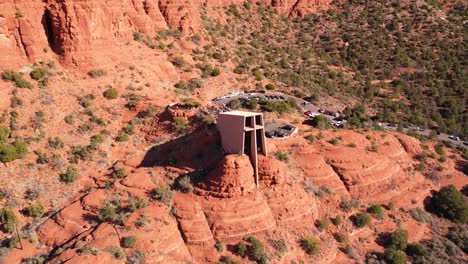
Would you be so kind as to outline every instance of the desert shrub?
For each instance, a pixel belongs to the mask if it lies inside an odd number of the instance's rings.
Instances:
[[[215,247],[217,251],[221,253],[225,251],[226,247],[224,243],[221,241],[217,240],[215,244]]]
[[[187,129],[188,128],[188,124],[186,120],[182,118],[175,118],[171,125],[172,127],[172,131],[178,134],[184,133]]]
[[[319,230],[322,231],[327,230],[329,226],[329,222],[330,222],[328,218],[323,218],[325,219],[318,220],[316,221],[316,225]]]
[[[349,142],[348,147],[355,148],[358,146],[354,143],[350,143]]]
[[[197,108],[201,105],[200,102],[199,102],[193,98],[184,98],[180,101],[182,102],[184,107],[193,108]]]
[[[234,249],[234,253],[239,256],[243,258],[247,256],[247,246],[245,242],[244,241],[240,241],[235,247]]]
[[[275,85],[270,83],[266,85],[265,84],[265,88],[268,90],[275,90]]]
[[[251,244],[247,247],[247,254],[251,260],[255,261],[258,263],[268,263],[263,243],[259,240],[252,236],[248,236],[245,240]]]
[[[440,155],[443,156],[445,156],[444,144],[440,143],[439,143],[435,145],[435,152]]]
[[[312,134],[309,135],[305,137],[309,142],[313,143],[315,140],[315,136]]]
[[[193,185],[189,176],[185,176],[178,178],[176,182],[176,189],[182,192],[187,193],[192,193],[194,189]]]
[[[387,206],[388,210],[392,210],[391,211],[395,209],[395,203],[393,202],[389,202]]]
[[[328,120],[325,116],[321,115],[318,115],[314,117],[311,122],[312,126],[319,129],[327,129],[329,126]]]
[[[455,225],[457,226],[450,227],[446,237],[454,243],[461,249],[466,253],[468,254],[468,226],[466,225]]]
[[[334,236],[337,241],[341,243],[344,243],[349,241],[349,235],[346,231],[343,231],[336,233]]]
[[[332,139],[328,141],[328,142],[333,145],[336,146],[339,144],[339,140],[335,138]]]
[[[376,218],[381,219],[382,219],[384,215],[384,211],[382,207],[383,206],[381,206],[377,204],[373,204],[375,205],[371,205],[367,210],[369,213],[373,214]]]
[[[355,226],[360,228],[365,227],[365,226],[370,224],[371,222],[371,218],[367,213],[363,212],[359,213],[358,213],[352,216],[351,219],[353,223]]]
[[[357,209],[359,206],[359,201],[355,199],[348,200],[344,197],[343,196],[340,203],[340,207],[346,212],[350,212],[354,209]]]
[[[294,105],[292,101],[268,101],[262,105],[262,110],[269,112],[276,112],[280,114],[289,113],[293,110]]]
[[[147,206],[147,201],[141,198],[132,198],[128,203],[128,205],[126,209],[130,212],[134,212]]]
[[[409,214],[410,212],[411,217],[417,221],[423,223],[432,223],[432,216],[421,208],[412,208],[414,209],[410,209]]]
[[[185,60],[180,56],[175,57],[172,61],[173,65],[180,68],[185,66],[186,64]]]
[[[288,153],[284,151],[278,151],[274,153],[274,156],[279,160],[285,162],[287,162],[289,159]]]
[[[411,255],[411,259],[414,264],[437,263],[454,263],[459,264],[464,263],[457,258],[460,256],[464,256],[463,252],[458,246],[448,239],[441,237],[436,236],[431,239],[425,240],[420,241],[420,243],[425,250],[426,254],[418,255]]]
[[[48,138],[48,145],[50,148],[57,149],[62,149],[64,147],[64,143],[62,139],[58,137],[54,137],[56,138]]]
[[[76,167],[72,166],[68,166],[66,171],[60,174],[59,177],[61,182],[68,184],[72,183],[77,180],[78,174],[78,170]]]
[[[229,256],[222,256],[218,262],[216,263],[219,264],[241,264],[238,262],[233,260],[233,258]]]
[[[22,77],[22,75],[16,72],[8,70],[7,70],[2,73],[2,79],[6,81],[14,82],[16,87],[23,88],[32,89],[34,86],[29,82]]]
[[[91,70],[87,73],[90,77],[95,78],[101,77],[107,75],[107,72],[105,70],[99,69],[94,69],[96,70]]]
[[[0,143],[6,143],[9,137],[10,133],[10,129],[8,127],[4,126],[0,126]]]
[[[34,200],[40,197],[42,192],[42,190],[38,187],[34,187],[32,188],[28,188],[25,193],[25,198],[29,200]]]
[[[281,257],[288,251],[288,247],[285,240],[283,239],[276,240],[270,239],[268,241],[271,246],[276,250],[276,255],[280,257]]]
[[[101,208],[99,208],[97,218],[98,216],[98,220],[102,222],[109,222],[111,223],[116,221],[118,217],[117,211],[115,207],[110,203],[107,202],[103,204]]]
[[[115,179],[121,179],[125,177],[126,177],[127,174],[125,168],[122,168],[116,167],[113,169],[112,176]]]
[[[98,145],[104,142],[105,140],[105,139],[104,135],[100,134],[95,134],[97,135],[93,135],[90,139],[90,143],[93,145]]]
[[[35,80],[39,80],[43,78],[47,73],[47,69],[43,68],[38,68],[34,69],[34,70],[30,72],[30,77]]]
[[[124,259],[126,257],[125,252],[119,247],[115,246],[111,246],[106,248],[106,251],[110,253],[115,259],[120,260]]]
[[[426,249],[420,244],[413,243],[409,243],[411,244],[408,244],[405,251],[408,256],[413,257],[418,257],[426,255],[427,253]]]
[[[14,231],[15,225],[19,223],[19,220],[14,212],[11,208],[6,206],[7,207],[3,207],[0,211],[0,222],[4,224],[1,225],[1,230],[4,232],[10,233]]]
[[[171,206],[172,204],[172,199],[174,194],[172,190],[166,185],[167,186],[162,186],[155,188],[150,192],[150,196],[152,200],[156,200],[161,202],[167,205],[167,206]]]
[[[39,218],[37,217],[42,217],[45,211],[45,208],[43,204],[39,201],[38,202],[34,202],[32,203],[27,207],[24,209],[26,215],[32,217]]]
[[[49,163],[50,159],[48,155],[45,152],[44,154],[41,150],[37,150],[33,152],[37,155],[36,163],[37,162],[39,164],[45,164]]]
[[[408,240],[408,231],[401,229],[397,229],[389,235],[388,239],[386,243],[386,248],[391,248],[397,250],[405,250],[407,246]]]
[[[0,144],[0,162],[6,163],[9,162],[13,161],[17,159],[21,159],[25,157],[28,151],[26,143],[18,140],[14,142],[12,143],[14,144]]]
[[[463,194],[456,189],[454,185],[447,185],[449,186],[442,187],[439,192],[435,193],[430,200],[429,209],[433,212],[439,216],[446,218],[452,221],[464,223],[468,223],[468,205],[465,198]]]
[[[312,237],[304,237],[300,242],[302,249],[309,255],[315,255],[319,253],[320,251],[320,243],[316,238]]]
[[[127,236],[122,238],[121,243],[122,247],[127,248],[134,248],[138,239],[137,238],[136,236]]]
[[[242,105],[241,101],[239,99],[236,99],[229,101],[226,106],[232,109],[239,109]]]
[[[17,159],[17,156],[16,149],[14,146],[10,145],[0,145],[0,162],[5,163],[10,162]]]
[[[15,80],[17,81],[15,83],[16,87],[21,88],[31,89],[35,87],[34,86],[33,84],[29,82],[24,79],[20,78],[22,79]]]
[[[337,217],[331,219],[332,223],[336,226],[339,226],[342,222],[342,217],[338,215],[339,216],[335,216]]]
[[[117,89],[116,89],[112,87],[109,88],[103,92],[103,96],[107,99],[111,100],[113,99],[117,99],[118,97],[118,93]]]
[[[116,139],[119,142],[125,142],[129,140],[130,138],[130,136],[126,133],[122,131],[120,131]]]
[[[389,248],[385,250],[384,255],[384,256],[386,263],[391,264],[405,264],[406,260],[406,256],[404,252],[405,251],[403,251]]]
[[[73,124],[74,122],[74,116],[72,114],[65,116],[64,120],[65,122],[65,123],[69,124]]]

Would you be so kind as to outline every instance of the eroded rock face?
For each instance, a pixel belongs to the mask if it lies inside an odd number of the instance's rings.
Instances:
[[[0,53],[4,56],[0,58],[0,67],[4,68],[21,66],[28,62],[43,59],[58,57],[64,65],[88,66],[110,62],[105,60],[111,54],[125,49],[124,44],[133,39],[134,32],[142,32],[151,35],[158,31],[166,30],[170,28],[180,30],[183,34],[190,35],[194,34],[201,30],[201,11],[205,2],[198,0],[183,1],[179,0],[153,0],[139,1],[127,0],[112,2],[101,0],[72,0],[68,1],[58,0],[43,1],[39,0],[8,0],[0,2]],[[326,7],[330,4],[331,0],[267,0],[260,3],[270,5],[285,15],[303,16],[322,7]],[[245,1],[219,1],[211,0],[206,2],[206,7],[219,7],[234,4],[240,5]]]

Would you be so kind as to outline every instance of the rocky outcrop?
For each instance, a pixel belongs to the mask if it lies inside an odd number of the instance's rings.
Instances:
[[[184,34],[190,35],[202,30],[200,12],[204,5],[211,7],[227,6],[231,4],[242,4],[243,1],[211,1],[190,0],[186,1],[174,0],[147,0],[143,1],[125,0],[121,1],[87,0],[50,0],[46,1],[36,0],[7,0],[0,2],[0,51],[2,55],[0,59],[0,68],[19,67],[31,61],[42,59],[58,58],[63,64],[70,65],[89,66],[99,64],[111,63],[114,54],[125,49],[124,44],[133,39],[133,34],[138,31],[152,35],[156,32],[171,28],[180,30]],[[289,15],[303,16],[307,13],[329,5],[331,0],[273,0],[260,2],[264,4],[271,5],[280,12]]]
[[[229,155],[224,158],[214,170],[209,173],[206,179],[197,186],[196,191],[197,195],[225,198],[231,198],[246,195],[254,192],[256,188],[253,168],[247,155]]]

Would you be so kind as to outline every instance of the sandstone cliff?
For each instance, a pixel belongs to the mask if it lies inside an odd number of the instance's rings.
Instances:
[[[227,6],[231,4],[242,4],[243,1],[211,1],[150,0],[96,1],[86,0],[82,1],[72,0],[49,0],[45,1],[37,0],[8,0],[0,2],[0,64],[0,68],[18,67],[38,59],[58,58],[64,65],[87,66],[112,62],[110,54],[125,51],[125,43],[133,39],[133,33],[139,31],[153,36],[156,32],[170,29],[178,29],[184,34],[191,35],[201,30],[201,12],[203,8]],[[274,6],[279,12],[289,15],[297,15],[301,16],[318,8],[329,5],[331,0],[296,0],[284,1],[273,0],[260,3]]]

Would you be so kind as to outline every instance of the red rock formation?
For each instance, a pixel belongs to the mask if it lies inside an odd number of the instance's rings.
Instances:
[[[278,161],[278,160],[272,157],[260,155],[258,157],[258,166],[259,182],[262,186],[269,187],[275,185],[280,184],[284,182],[284,178],[283,173],[288,169],[283,165],[285,164]]]
[[[224,158],[214,170],[209,173],[206,179],[197,186],[196,191],[198,195],[218,197],[224,198],[231,197],[236,197],[246,195],[255,191],[256,187],[254,177],[254,173],[253,168],[247,155],[237,156],[239,155],[229,155]]]
[[[110,2],[102,0],[95,1],[89,0],[72,0],[68,1],[58,0],[43,1],[39,0],[8,0],[0,2],[0,53],[4,56],[0,56],[0,67],[5,68],[21,66],[30,61],[58,57],[64,64],[84,66],[90,66],[96,63],[103,64],[112,62],[111,55],[126,48],[122,45],[131,40],[134,32],[141,31],[151,35],[155,32],[171,28],[180,30],[185,34],[194,34],[201,29],[200,10],[205,2],[198,0],[181,1],[177,0],[153,0],[139,1],[127,0]],[[280,12],[289,15],[303,16],[307,13],[329,5],[331,0],[267,0],[260,3],[271,5]],[[206,6],[226,6],[232,4],[243,4],[240,0],[231,1],[208,1]]]

